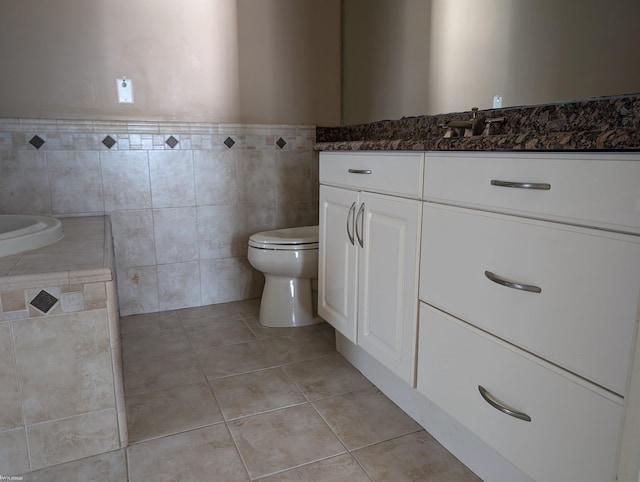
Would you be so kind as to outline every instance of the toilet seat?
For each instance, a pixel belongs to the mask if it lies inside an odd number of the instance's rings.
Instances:
[[[292,228],[261,232],[253,234],[249,239],[249,246],[254,248],[274,250],[307,250],[318,249],[318,243],[319,237],[318,230],[318,226],[306,226],[304,227]]]

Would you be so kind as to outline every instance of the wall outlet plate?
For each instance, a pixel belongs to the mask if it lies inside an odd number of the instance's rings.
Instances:
[[[493,108],[501,108],[502,106],[503,99],[502,96],[498,95],[494,95],[493,100]]]
[[[118,103],[133,103],[133,83],[132,79],[126,78],[117,78],[116,81],[118,99]]]

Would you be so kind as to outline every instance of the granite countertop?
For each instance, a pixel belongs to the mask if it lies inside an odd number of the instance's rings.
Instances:
[[[452,120],[472,120],[472,111],[414,117],[341,127],[317,127],[315,150],[417,150],[421,151],[474,150],[586,151],[595,150],[640,150],[640,94],[606,97],[579,101],[478,111],[476,116],[488,119],[504,117],[505,121],[492,124],[492,134],[488,136],[458,137],[444,138],[446,130],[441,126]]]
[[[93,216],[91,217],[81,217],[59,218],[62,222],[64,237],[60,241],[38,249],[0,258],[0,291],[7,291],[14,289],[104,281],[110,281],[113,276],[113,256],[109,216]]]

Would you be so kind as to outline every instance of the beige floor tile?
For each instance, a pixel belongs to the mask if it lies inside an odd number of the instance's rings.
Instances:
[[[210,384],[226,420],[281,408],[305,402],[305,398],[295,384],[280,367],[245,374],[211,380]]]
[[[124,373],[125,392],[126,396],[130,396],[152,391],[205,382],[207,382],[194,353],[187,352],[173,355],[166,357],[133,361],[125,364],[123,369]]]
[[[207,378],[211,379],[226,376],[239,374],[261,369],[277,366],[278,365],[271,353],[260,341],[249,342],[208,348],[203,350],[195,350],[201,366]]]
[[[123,448],[122,450],[107,453],[31,472],[25,480],[32,482],[54,482],[58,481],[73,482],[84,482],[127,481],[127,472],[125,456],[125,452]]]
[[[243,318],[250,318],[248,317],[257,318],[259,314],[261,298],[253,298],[253,299],[238,301],[232,303],[238,312]]]
[[[426,480],[450,482],[479,480],[436,442],[335,351],[335,330],[327,323],[299,328],[268,328],[258,324],[259,299],[251,300],[123,318],[122,325],[129,433],[132,444],[127,450],[130,481],[160,480],[203,481],[249,480],[248,468],[253,480],[286,481],[309,480],[335,482]],[[257,339],[233,344],[248,332]],[[356,452],[348,455],[345,445]]]
[[[304,404],[235,420],[228,422],[229,428],[252,478],[263,476],[346,452],[344,447],[317,413],[309,404]]]
[[[135,442],[155,437],[192,429],[222,421],[222,415],[209,387],[205,382],[199,384],[151,392],[126,398],[126,408],[129,438],[129,442]]]
[[[220,424],[141,443],[128,447],[129,482],[181,481],[186,482],[219,481],[224,482],[247,481],[249,478],[229,432],[224,424]]]
[[[335,345],[317,331],[313,333],[301,333],[297,335],[291,334],[279,337],[267,338],[261,340],[266,350],[270,353],[274,360],[279,365],[286,364],[321,357],[335,352]]]
[[[203,319],[210,320],[226,319],[241,318],[241,316],[233,303],[222,303],[218,304],[176,310],[178,315],[183,324],[187,323],[192,320],[199,320]]]
[[[277,337],[300,334],[313,334],[318,331],[315,325],[310,325],[298,327],[267,327],[260,324],[257,318],[250,317],[245,319],[246,323],[258,338]]]
[[[284,371],[292,378],[310,400],[315,400],[371,387],[372,383],[366,378],[338,353],[327,356],[283,366]]]
[[[352,453],[374,480],[379,481],[412,481],[455,482],[475,482],[481,480],[445,449],[432,437],[423,430],[418,432],[407,435],[358,450]]]
[[[421,427],[375,387],[328,398],[314,402],[314,406],[348,448],[352,450],[383,441],[420,430]]]
[[[254,340],[257,338],[240,317],[239,319],[213,320],[200,319],[196,322],[185,323],[185,330],[190,341],[194,349],[204,349],[209,347],[239,343]]]
[[[157,332],[153,332],[142,335],[126,335],[122,336],[122,353],[123,363],[127,363],[132,361],[162,357],[166,357],[170,354],[181,353],[192,351],[191,345],[183,329],[166,330]]]
[[[263,478],[257,479],[262,482],[297,482],[301,481],[332,482],[370,482],[371,480],[355,459],[350,454],[345,454],[323,460]]]
[[[180,329],[181,325],[176,311],[165,311],[165,312],[142,314],[123,317],[120,321],[120,331],[121,335],[143,335],[156,331]]]

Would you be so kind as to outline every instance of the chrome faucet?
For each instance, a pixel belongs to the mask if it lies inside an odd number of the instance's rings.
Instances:
[[[471,119],[467,120],[452,120],[446,123],[440,124],[440,128],[448,129],[444,136],[445,138],[458,137],[462,137],[487,136],[491,134],[491,124],[498,122],[504,122],[507,117],[493,118],[485,118],[483,114],[478,114],[478,107],[473,107],[471,110]]]

